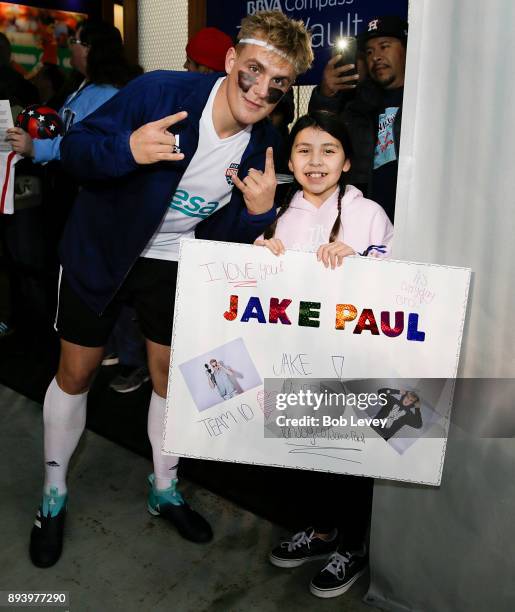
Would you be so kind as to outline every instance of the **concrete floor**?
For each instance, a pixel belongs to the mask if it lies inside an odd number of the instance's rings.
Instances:
[[[374,609],[360,601],[367,589],[368,577],[364,576],[343,596],[329,600],[318,599],[308,592],[309,581],[319,567],[316,562],[291,570],[281,570],[270,565],[267,560],[268,551],[282,533],[279,528],[193,484],[183,481],[181,489],[192,506],[200,511],[213,525],[216,539],[208,545],[196,545],[184,541],[163,521],[151,517],[145,509],[146,477],[151,470],[150,462],[90,432],[86,432],[72,466],[69,482],[70,496],[68,521],[63,556],[55,567],[43,570],[33,567],[28,557],[28,537],[38,501],[42,480],[42,427],[41,406],[0,385],[0,480],[2,487],[0,510],[1,537],[0,558],[0,590],[70,591],[70,610],[104,612],[116,611],[231,612],[315,611],[368,612]]]

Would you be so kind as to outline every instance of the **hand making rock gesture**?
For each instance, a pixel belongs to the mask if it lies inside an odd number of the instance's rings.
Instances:
[[[269,211],[273,206],[277,182],[275,172],[272,147],[268,147],[266,151],[265,168],[264,172],[250,167],[248,174],[242,181],[235,175],[232,180],[234,184],[242,193],[249,213],[254,214],[262,214]]]
[[[186,111],[182,111],[143,125],[137,129],[131,134],[129,143],[132,154],[135,160],[139,164],[150,164],[162,161],[176,161],[184,159],[184,154],[175,152],[176,137],[167,129],[185,119],[188,113]]]

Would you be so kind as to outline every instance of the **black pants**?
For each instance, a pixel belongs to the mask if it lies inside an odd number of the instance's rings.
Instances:
[[[366,539],[370,524],[373,490],[373,479],[369,478],[300,470],[291,470],[288,478],[290,497],[298,528],[304,528],[309,525],[313,526],[318,533],[329,533],[335,528],[339,530],[340,543],[339,550],[350,550],[359,549]]]

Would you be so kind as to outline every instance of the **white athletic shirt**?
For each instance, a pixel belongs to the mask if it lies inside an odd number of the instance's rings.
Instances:
[[[180,239],[194,237],[194,230],[196,225],[229,202],[233,187],[231,176],[237,172],[243,154],[250,139],[252,126],[248,126],[243,130],[232,136],[220,140],[215,130],[212,117],[215,95],[225,77],[221,77],[214,85],[202,114],[199,126],[199,138],[198,147],[173,196],[163,220],[140,256],[149,258],[178,261]]]

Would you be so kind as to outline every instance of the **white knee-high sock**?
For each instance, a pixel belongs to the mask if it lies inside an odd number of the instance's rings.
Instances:
[[[43,411],[45,475],[44,489],[45,493],[50,494],[50,488],[57,488],[60,495],[67,491],[66,478],[69,461],[76,447],[85,428],[87,399],[87,392],[77,395],[70,395],[61,389],[54,378],[50,384],[45,396]]]
[[[148,435],[152,446],[155,480],[155,487],[162,490],[170,487],[173,479],[177,478],[177,471],[179,458],[175,456],[165,455],[161,452],[163,440],[164,428],[164,420],[166,404],[166,400],[153,391],[151,397],[148,415]]]

